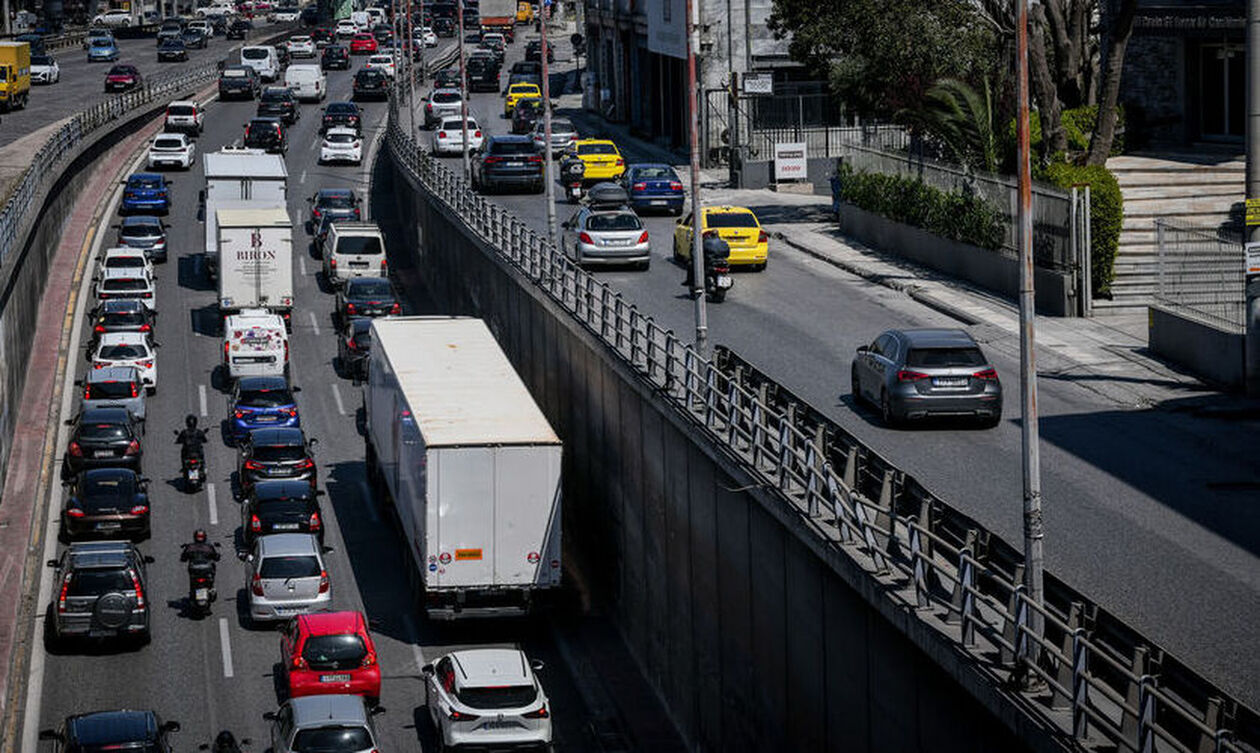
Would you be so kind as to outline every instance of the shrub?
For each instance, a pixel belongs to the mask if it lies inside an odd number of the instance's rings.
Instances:
[[[1001,248],[1005,235],[1005,225],[1002,212],[978,196],[938,189],[912,177],[855,171],[846,164],[842,164],[839,173],[841,199],[862,209],[896,221],[918,227],[943,238],[994,250]]]
[[[1069,154],[1082,154],[1088,151],[1097,116],[1097,107],[1093,105],[1063,110],[1061,114],[1061,123],[1064,130]],[[1035,171],[1037,160],[1036,155],[1041,153],[1042,145],[1042,132],[1038,111],[1031,111],[1030,116],[1030,139]],[[1119,155],[1124,151],[1126,122],[1124,107],[1117,107],[1117,121],[1110,155]],[[1011,162],[1015,159],[1014,152],[1016,148],[1016,124],[1013,118],[1008,124],[1007,133]],[[1062,160],[1062,155],[1052,155],[1051,160],[1058,161]]]
[[[1123,218],[1123,198],[1115,177],[1105,166],[1080,166],[1063,163],[1053,163],[1046,168],[1046,179],[1062,188],[1070,190],[1073,185],[1089,184],[1091,193],[1091,272],[1092,290],[1096,296],[1109,294],[1111,283],[1114,277],[1114,268]]]

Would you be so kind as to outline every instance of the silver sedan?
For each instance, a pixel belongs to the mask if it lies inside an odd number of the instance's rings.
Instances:
[[[639,217],[632,211],[626,208],[607,210],[584,207],[563,224],[562,246],[579,265],[633,265],[642,270],[647,270],[650,265],[650,247],[649,234]]]

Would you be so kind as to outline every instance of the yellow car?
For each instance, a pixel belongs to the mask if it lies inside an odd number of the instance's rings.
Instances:
[[[768,237],[752,210],[743,207],[729,206],[716,206],[702,208],[702,234],[707,237],[715,234],[727,242],[730,248],[729,263],[733,266],[748,266],[759,271],[765,269],[768,258]],[[674,231],[673,252],[675,259],[690,259],[692,242],[692,223],[693,213],[678,220]]]
[[[534,24],[534,13],[532,3],[522,1],[517,4],[516,21],[517,24]]]
[[[517,104],[524,99],[533,99],[537,100],[541,103],[542,95],[538,86],[531,83],[517,83],[511,85],[507,91],[504,106],[504,113],[505,117],[510,117]]]
[[[598,139],[583,139],[574,142],[573,151],[585,166],[584,180],[588,182],[614,180],[620,178],[625,171],[625,161],[613,141]]]

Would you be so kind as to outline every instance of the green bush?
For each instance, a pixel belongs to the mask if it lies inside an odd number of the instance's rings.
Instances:
[[[1092,105],[1064,110],[1061,114],[1061,123],[1064,130],[1069,154],[1082,154],[1088,151],[1097,115],[1097,106]],[[1038,112],[1033,110],[1030,114],[1030,139],[1035,171],[1037,167],[1037,155],[1041,153],[1042,145],[1042,131]],[[1123,153],[1125,142],[1125,128],[1126,124],[1124,108],[1118,106],[1116,127],[1111,150],[1111,156]],[[1015,120],[1011,119],[1007,129],[1007,138],[1012,161],[1017,145]],[[1063,155],[1051,155],[1052,161],[1060,161]]]
[[[1005,236],[1005,226],[1002,212],[979,197],[937,189],[915,178],[854,170],[846,164],[840,167],[840,196],[843,201],[892,220],[917,227],[944,238],[993,250],[1000,248]]]
[[[1046,179],[1062,188],[1070,190],[1073,185],[1089,184],[1091,193],[1091,270],[1092,290],[1096,296],[1109,294],[1114,274],[1114,268],[1123,218],[1123,198],[1115,176],[1105,166],[1080,166],[1063,163],[1053,163],[1046,168]]]

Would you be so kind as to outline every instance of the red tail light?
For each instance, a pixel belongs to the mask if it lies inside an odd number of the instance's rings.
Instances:
[[[104,325],[98,324],[93,327],[95,333],[105,333],[106,329],[105,329]],[[142,331],[146,331],[143,328]]]
[[[311,514],[308,524],[311,531],[319,531],[322,527],[322,522],[318,513],[316,512]]]
[[[322,594],[328,592],[330,588],[330,581],[326,571],[321,571],[319,587],[318,592]]]
[[[133,587],[136,593],[135,602],[136,609],[143,609],[145,606],[145,598],[143,589],[137,574],[133,569],[128,571],[132,581]]]
[[[702,232],[702,238],[716,238],[720,237],[718,230],[706,230]]]
[[[284,342],[284,359],[286,363],[289,361],[289,344],[286,339]]]
[[[523,717],[529,719],[545,719],[549,718],[549,713],[545,704],[536,710],[522,714]]]
[[[133,398],[138,397],[138,393],[139,387],[138,383],[132,382],[130,385],[131,397]]]
[[[439,139],[443,139],[447,138],[447,135],[445,131],[439,131],[437,135]]]
[[[100,369],[109,367],[111,364],[108,362],[96,362],[92,365],[94,369]]]
[[[133,439],[129,443],[125,452],[125,455],[134,455],[140,453],[140,445],[138,441]]]
[[[142,332],[151,332],[151,324],[145,323],[140,326],[139,331]]]
[[[226,363],[228,359],[229,350],[230,346],[226,341],[223,345],[223,358]]]
[[[502,158],[494,156],[488,156],[483,159],[484,164],[493,164],[502,161]]]
[[[669,188],[674,191],[682,191],[683,187],[682,183],[677,181],[670,181]]]
[[[244,464],[244,468],[247,470],[256,471],[260,471],[264,470],[264,465],[258,461],[252,460],[247,460]]]
[[[380,264],[381,270],[385,270],[388,265],[388,263],[387,259],[383,258],[382,259]]]
[[[768,235],[764,230],[760,230],[758,238],[758,243],[764,243],[768,242]]]
[[[355,207],[353,211],[356,218],[360,218],[361,217],[360,208],[356,207]]]
[[[639,182],[632,185],[632,190],[639,191],[646,190],[647,186],[646,182]]]
[[[352,336],[346,339],[346,346],[349,351],[357,351],[358,347],[354,341]]]
[[[645,230],[638,239],[637,244],[643,244],[648,242],[649,236],[648,232]]]
[[[252,579],[251,588],[252,593],[257,596],[263,596],[264,594],[263,586],[261,580],[261,576],[255,572]]]
[[[135,515],[143,515],[149,513],[149,507],[146,505],[135,505],[130,509],[130,514]]]
[[[318,221],[322,215],[321,210],[316,206],[312,211],[312,215],[315,220]]]
[[[472,721],[478,719],[480,716],[472,714],[461,712],[452,708],[448,714],[448,718],[452,721]]]
[[[625,163],[624,159],[618,158],[615,163],[615,166],[619,167],[623,167]]]
[[[377,660],[376,656],[373,652],[368,652],[364,658],[362,664],[362,666],[366,667],[375,665]]]
[[[349,316],[357,313],[356,306],[352,303],[347,302],[346,307],[346,312]]]
[[[974,373],[972,376],[975,378],[987,381],[998,381],[998,376],[996,370],[991,367]]]
[[[337,266],[337,261],[334,257],[329,260],[330,267],[335,269]]]
[[[63,581],[58,599],[58,612],[64,614],[66,611],[66,602],[68,591],[72,576],[69,572],[64,577]]]
[[[301,655],[296,655],[292,658],[291,665],[294,669],[302,669],[306,668],[306,663],[304,659]]]
[[[154,365],[154,361],[150,359],[139,361],[139,365],[143,368],[150,368]]]
[[[477,138],[481,138],[482,134],[480,130],[476,130],[474,133],[474,137]]]
[[[250,531],[257,533],[261,532],[261,522],[259,518],[256,514],[251,514],[250,523]]]
[[[71,441],[68,446],[68,452],[71,457],[82,457],[83,453],[80,444],[76,441]]]
[[[68,517],[75,518],[81,518],[85,516],[85,512],[81,509],[77,508],[67,508],[65,513]]]
[[[390,314],[399,314],[401,310],[400,305],[401,304],[395,303],[391,306]]]
[[[924,373],[904,369],[898,371],[896,376],[898,382],[911,382],[929,378],[929,375]]]
[[[280,412],[286,414],[290,417],[296,417],[298,413],[297,408],[289,408],[285,409],[281,409]]]
[[[245,411],[237,410],[233,413],[235,419],[241,419],[245,417],[246,413]]]
[[[584,232],[579,234],[579,241],[585,244],[594,245],[594,241],[588,233]]]
[[[297,463],[295,467],[299,470],[307,470],[311,469],[315,467],[313,460],[307,458]]]

